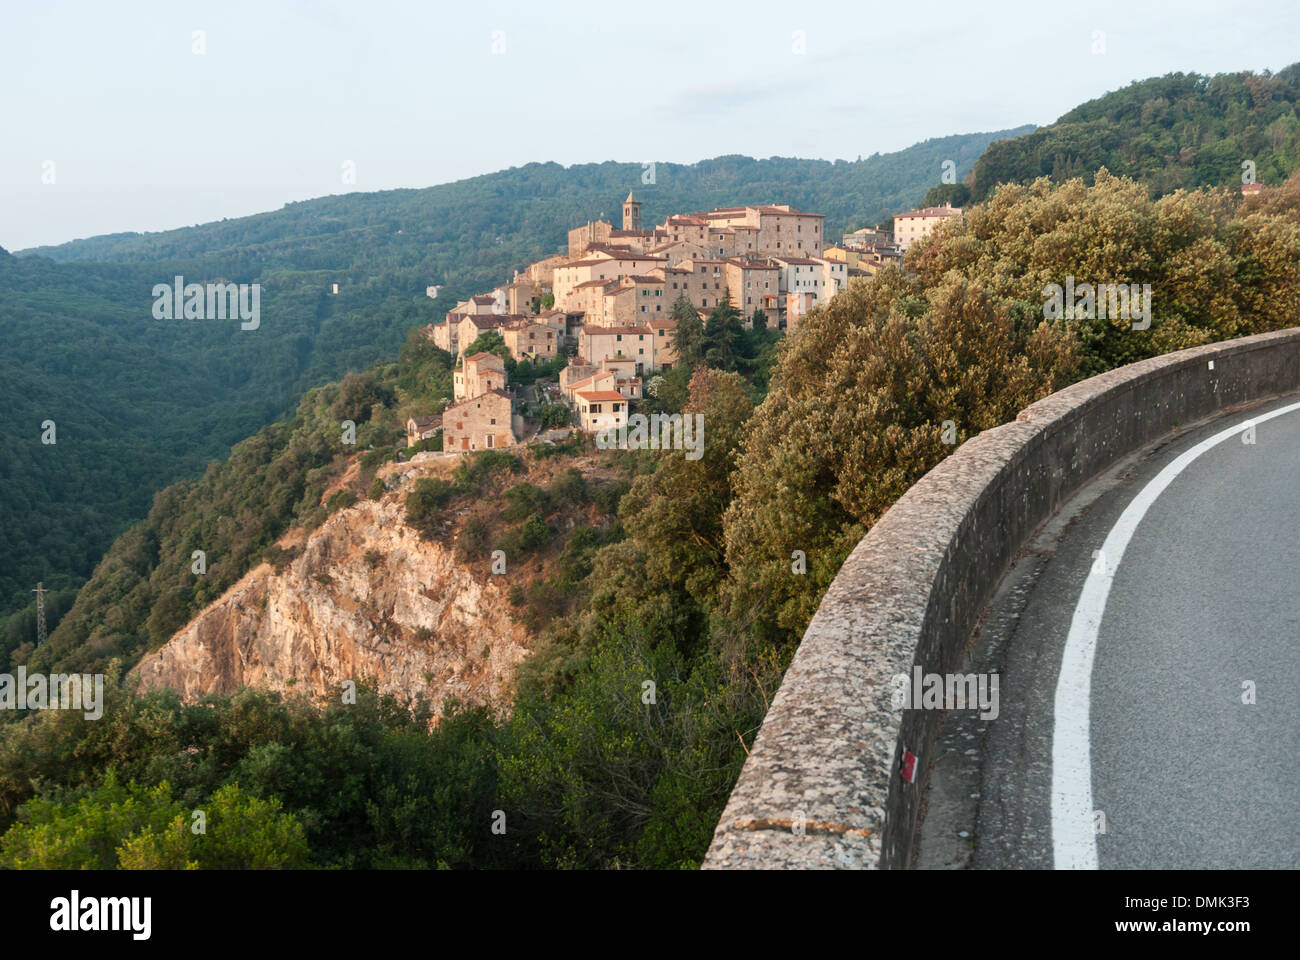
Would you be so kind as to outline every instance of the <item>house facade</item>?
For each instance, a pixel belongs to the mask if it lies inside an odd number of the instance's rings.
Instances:
[[[517,441],[512,428],[512,407],[510,398],[501,390],[493,389],[481,395],[464,400],[447,408],[443,414],[443,451],[467,452],[513,446]]]

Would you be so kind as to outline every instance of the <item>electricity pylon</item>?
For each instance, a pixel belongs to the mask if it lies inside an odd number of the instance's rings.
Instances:
[[[45,592],[43,588],[43,582],[38,582],[38,586],[33,592],[37,594],[37,622],[36,626],[37,630],[37,647],[45,642],[46,638],[46,624],[43,600],[43,596]]]

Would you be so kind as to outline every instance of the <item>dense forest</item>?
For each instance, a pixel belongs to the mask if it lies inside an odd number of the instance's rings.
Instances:
[[[439,318],[453,302],[510,279],[512,270],[565,247],[565,230],[595,217],[616,215],[630,186],[642,196],[646,220],[682,210],[761,200],[789,202],[828,214],[827,230],[871,222],[919,199],[950,159],[964,175],[991,140],[1023,130],[936,138],[897,153],[850,162],[724,157],[691,165],[657,164],[653,184],[643,183],[641,164],[531,165],[428,189],[349,194],[287,205],[280,211],[154,234],[99,237],[11,256],[0,249],[0,384],[9,414],[0,430],[0,618],[30,605],[37,581],[59,589],[81,585],[117,534],[145,515],[154,493],[178,477],[194,476],[264,425],[290,415],[307,389],[394,358],[410,328]],[[189,282],[260,282],[262,323],[257,330],[242,331],[237,323],[153,319],[151,290],[179,274]],[[56,423],[55,444],[41,443],[45,420]],[[432,283],[445,285],[435,302],[424,295]]]
[[[43,258],[21,258],[0,252],[0,386],[8,413],[0,429],[0,616],[29,605],[38,580],[53,588],[79,587],[119,532],[146,513],[155,492],[179,477],[200,475],[208,462],[226,458],[232,446],[290,411],[307,388],[393,357],[411,328],[441,316],[433,302],[380,279],[330,297],[322,276],[271,272],[261,275],[260,327],[243,331],[238,320],[155,320],[152,287],[188,269],[178,265],[58,264]],[[224,272],[197,276],[255,283],[257,276]]]
[[[1248,173],[1259,183],[1279,185],[1300,162],[1300,119],[1296,114],[1300,93],[1300,64],[1294,64],[1274,74],[1246,72],[1211,76],[1177,73],[1138,82],[1073,109],[1052,125],[992,145],[976,164],[970,184],[974,199],[983,199],[1001,182],[1027,183],[1043,175],[1059,182],[1078,176],[1089,182],[1100,168],[1144,182],[1154,196],[1197,186],[1239,186]]]
[[[253,690],[188,704],[165,692],[139,694],[113,681],[104,719],[90,722],[74,711],[50,711],[6,725],[0,751],[0,866],[632,867],[687,868],[698,865],[769,700],[822,593],[854,543],[905,489],[947,455],[941,424],[953,420],[961,440],[1008,419],[1032,400],[1097,371],[1186,346],[1290,326],[1300,306],[1300,177],[1246,201],[1224,190],[1179,191],[1153,200],[1145,184],[1099,172],[1092,183],[1006,185],[910,251],[905,265],[856,281],[777,346],[764,391],[755,385],[768,345],[763,331],[738,339],[734,313],[719,308],[692,332],[682,410],[706,415],[705,455],[695,462],[669,452],[604,452],[625,479],[592,487],[569,471],[546,489],[517,480],[521,457],[570,456],[570,450],[482,453],[464,463],[454,483],[434,483],[407,498],[408,522],[418,525],[460,496],[507,525],[477,530],[476,551],[508,541],[512,550],[552,550],[560,559],[554,578],[520,589],[511,600],[541,639],[520,672],[512,707],[454,707],[432,728],[426,713],[363,690],[354,704],[340,697],[323,706]],[[312,417],[369,407],[368,440],[380,440],[392,414],[446,372],[447,359],[415,339],[396,362],[310,393],[289,435],[260,435],[268,453],[214,468],[202,498],[183,485],[166,511],[120,540],[84,592],[97,600],[66,615],[50,650],[79,665],[88,654],[131,657],[108,644],[130,622],[143,646],[155,643],[149,589],[174,582],[174,572],[150,582],[171,553],[187,549],[186,529],[211,524],[216,502],[250,515],[257,483],[271,482],[276,507],[235,538],[252,545],[230,559],[232,575],[289,519],[310,524],[319,510],[319,473],[335,455],[325,434],[313,441]],[[1153,285],[1153,323],[1139,332],[1125,320],[1045,319],[1041,287],[1069,274]],[[564,503],[597,502],[600,527],[554,523]],[[216,811],[206,838],[175,837],[193,809]],[[118,581],[136,584],[135,600],[111,592]]]

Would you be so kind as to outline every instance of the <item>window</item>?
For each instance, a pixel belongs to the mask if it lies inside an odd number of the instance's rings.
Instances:
[[[494,448],[494,435],[488,434],[486,437],[486,448]]]

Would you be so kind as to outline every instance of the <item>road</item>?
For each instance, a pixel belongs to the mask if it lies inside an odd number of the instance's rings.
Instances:
[[[949,714],[932,778],[918,866],[994,868],[1300,868],[1300,395],[1218,417],[1140,452],[1088,485],[1045,526],[1009,572],[990,608],[966,669],[1001,672],[999,716],[990,722],[960,711]],[[1254,420],[1253,437],[1241,427]]]

